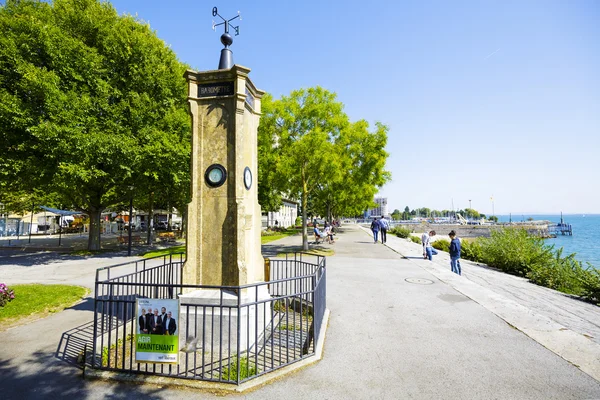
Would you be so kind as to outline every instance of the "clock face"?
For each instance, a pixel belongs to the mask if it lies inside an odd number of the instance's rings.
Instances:
[[[250,169],[248,168],[250,167],[246,167],[244,171],[244,184],[247,190],[248,190],[251,188],[252,182],[252,174]]]
[[[205,179],[207,184],[212,187],[219,187],[225,182],[226,178],[226,171],[224,167],[218,164],[214,164],[207,168],[205,175]]]
[[[216,168],[210,171],[208,176],[209,180],[213,183],[217,183],[217,182],[221,181],[222,177],[223,177],[223,173],[220,169]]]

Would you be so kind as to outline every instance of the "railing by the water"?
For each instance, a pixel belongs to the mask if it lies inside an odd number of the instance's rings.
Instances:
[[[177,378],[222,382],[238,384],[314,355],[316,346],[321,339],[319,335],[326,307],[326,266],[324,257],[297,253],[291,258],[270,260],[270,271],[267,282],[238,286],[187,285],[182,283],[184,255],[178,254],[102,268],[97,271],[94,322],[94,338],[92,354],[88,359],[89,367],[106,370],[167,376]],[[180,353],[178,364],[155,364],[135,361],[135,351],[137,327],[136,312],[136,300],[144,298],[161,299],[180,299],[180,308],[178,329],[180,348],[193,340],[196,348]],[[218,294],[208,301],[187,295],[199,289]]]

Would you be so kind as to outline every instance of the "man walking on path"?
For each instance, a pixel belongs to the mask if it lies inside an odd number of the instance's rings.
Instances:
[[[379,222],[380,222],[381,228],[381,241],[382,243],[386,243],[387,239],[387,231],[389,228],[389,224],[387,220],[382,216]]]
[[[459,259],[460,259],[461,250],[461,246],[460,239],[456,238],[456,234],[454,230],[451,230],[449,234],[451,241],[449,248],[450,257],[451,259],[451,268],[452,272],[457,273],[455,274],[461,275],[461,268]]]
[[[428,259],[432,262],[432,257],[433,255],[437,255],[438,253],[433,247],[431,243],[431,237],[435,236],[436,232],[433,230],[428,233],[427,235],[427,232],[423,233],[422,237],[420,238],[422,239],[423,251],[424,259]]]
[[[375,244],[378,242],[378,234],[381,227],[381,226],[377,218],[374,218],[371,224],[370,229],[372,230]]]

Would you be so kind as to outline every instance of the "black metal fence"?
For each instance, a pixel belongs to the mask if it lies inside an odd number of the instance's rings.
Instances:
[[[97,271],[96,284],[93,351],[87,362],[89,367],[106,370],[152,374],[181,378],[239,384],[248,380],[314,355],[326,307],[326,266],[324,257],[297,253],[291,258],[270,260],[269,281],[241,286],[186,285],[182,283],[183,254],[171,255],[103,268]],[[164,299],[180,299],[179,334],[180,357],[177,364],[140,363],[135,361],[137,324],[136,317],[136,300],[141,298]],[[194,296],[201,292],[210,295]]]

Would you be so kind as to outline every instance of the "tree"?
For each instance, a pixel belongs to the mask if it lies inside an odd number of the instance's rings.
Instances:
[[[272,156],[264,155],[258,161],[263,164],[263,181],[270,187],[258,190],[263,193],[262,200],[267,205],[274,192],[284,192],[295,198],[300,198],[303,229],[303,249],[308,250],[307,219],[309,211],[327,216],[359,213],[372,203],[374,194],[389,178],[389,173],[384,170],[387,154],[384,149],[387,139],[387,127],[378,123],[374,132],[369,132],[366,121],[350,123],[341,103],[336,100],[336,95],[320,87],[297,90],[275,102],[266,102],[267,109],[261,122],[261,131],[259,135],[259,149],[263,152],[273,152]],[[276,171],[276,176],[268,176],[267,171]]]
[[[398,220],[402,219],[402,213],[397,209],[395,209],[391,215],[392,219],[394,220]]]
[[[367,121],[361,120],[354,123],[348,124],[346,128],[341,131],[334,144],[334,154],[330,155],[328,162],[329,166],[339,172],[332,176],[332,181],[320,183],[314,193],[316,209],[319,214],[324,215],[330,220],[335,216],[356,214],[375,205],[373,201],[375,195],[380,187],[389,180],[390,174],[384,169],[388,154],[385,150],[388,129],[384,124],[376,123],[374,131],[370,131]]]
[[[257,134],[258,138],[258,201],[263,211],[278,211],[282,204],[281,195],[286,186],[279,179],[279,175],[277,172],[277,165],[280,158],[281,149],[278,143],[276,134],[277,132],[276,127],[278,115],[272,96],[267,93],[261,98],[261,108],[262,114]]]
[[[8,190],[23,191],[34,188],[58,194],[60,203],[88,214],[90,218],[89,250],[100,249],[100,215],[105,208],[129,199],[132,185],[138,194],[161,189],[180,200],[183,196],[174,194],[184,186],[189,172],[189,118],[186,113],[186,87],[183,75],[185,67],[148,26],[131,16],[119,16],[110,3],[93,0],[56,0],[51,4],[42,2],[9,0],[0,10],[0,138],[8,144],[7,156],[0,160],[1,179]]]

